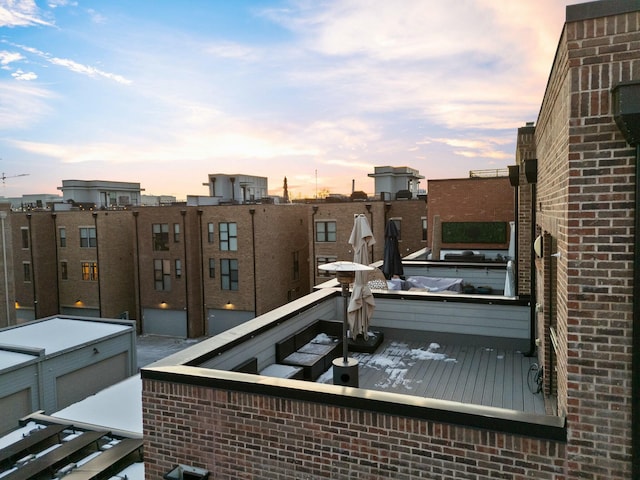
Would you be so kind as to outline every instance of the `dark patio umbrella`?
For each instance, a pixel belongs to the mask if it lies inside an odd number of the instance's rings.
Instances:
[[[383,263],[382,271],[387,279],[391,278],[395,275],[400,276],[404,275],[402,263],[398,243],[398,233],[396,225],[393,220],[389,220],[385,229],[385,241]]]

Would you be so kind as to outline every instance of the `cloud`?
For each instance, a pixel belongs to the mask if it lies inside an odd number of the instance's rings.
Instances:
[[[9,65],[10,63],[22,60],[24,58],[21,54],[16,52],[0,51],[0,65]]]
[[[0,0],[0,27],[22,27],[38,25],[47,26],[53,26],[53,24],[45,20],[41,16],[41,12],[36,4],[34,0]]]
[[[216,57],[224,58],[252,60],[259,58],[259,55],[255,48],[233,42],[218,42],[206,45],[204,49],[205,53],[212,55]]]
[[[129,80],[120,75],[115,74],[103,71],[94,67],[81,64],[72,60],[53,57],[47,57],[48,61],[53,64],[64,67],[73,72],[93,77],[97,76],[109,79],[117,82],[118,83],[127,85],[131,83],[131,80]]]
[[[42,88],[36,87],[24,82],[8,82],[0,81],[0,130],[8,130],[30,126],[51,113],[47,100],[55,96],[51,91]]]
[[[556,45],[558,22],[550,19],[552,15],[562,16],[563,7],[553,0],[510,3],[508,8],[492,0],[461,0],[457,2],[432,2],[426,7],[423,0],[403,0],[402,8],[385,0],[345,0],[338,2],[294,2],[289,9],[264,10],[261,14],[298,35],[301,60],[298,68],[288,72],[292,83],[299,82],[328,90],[327,94],[344,100],[344,104],[360,112],[391,112],[414,115],[450,129],[475,128],[490,130],[516,127],[537,111]]]
[[[12,46],[39,57],[54,65],[62,67],[76,73],[91,77],[100,77],[108,79],[124,85],[128,85],[133,82],[121,75],[104,71],[95,67],[83,64],[70,59],[56,57],[47,52],[25,45],[12,43],[4,41]],[[20,60],[25,58],[20,54],[11,54],[14,55],[20,55]],[[2,52],[0,52],[0,60],[2,60]]]
[[[29,81],[37,79],[39,77],[33,72],[24,72],[20,69],[17,70],[11,74],[16,80],[23,81]]]
[[[495,138],[482,140],[465,138],[431,138],[426,141],[432,144],[441,144],[452,148],[453,154],[467,158],[484,158],[496,160],[505,160],[513,157],[512,153],[500,150],[500,148],[512,142],[511,138],[505,139]]]

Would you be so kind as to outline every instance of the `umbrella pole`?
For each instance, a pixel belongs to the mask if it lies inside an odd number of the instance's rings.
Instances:
[[[343,330],[343,361],[345,365],[348,363],[348,304],[349,288],[348,284],[344,283],[342,285],[342,292],[344,309]]]

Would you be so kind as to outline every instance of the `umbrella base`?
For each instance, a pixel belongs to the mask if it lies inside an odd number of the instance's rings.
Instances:
[[[359,387],[358,361],[353,358],[347,358],[346,364],[344,361],[344,357],[333,359],[333,384],[337,385],[355,387]]]
[[[367,339],[365,339],[363,335],[359,335],[354,339],[349,338],[348,343],[348,351],[367,353],[374,353],[380,345],[384,339],[383,333],[378,331],[370,331]]]

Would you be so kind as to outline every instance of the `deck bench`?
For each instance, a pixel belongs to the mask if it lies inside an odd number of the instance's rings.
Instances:
[[[295,379],[304,380],[304,371],[303,367],[299,366],[292,365],[274,364],[269,365],[259,372],[261,375],[279,378],[290,379]]]
[[[251,357],[233,368],[232,367],[232,371],[237,372],[254,374],[258,374],[258,362],[256,357]]]
[[[324,372],[331,367],[333,359],[338,356],[342,348],[342,322],[319,320],[314,323],[290,336],[276,343],[276,363],[286,365],[302,367],[305,380],[314,381]],[[331,343],[319,343],[313,342],[320,334],[324,334],[331,339]]]

